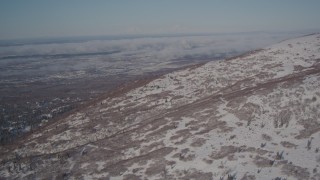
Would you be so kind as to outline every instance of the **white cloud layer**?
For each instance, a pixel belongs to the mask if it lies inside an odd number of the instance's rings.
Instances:
[[[0,64],[1,68],[0,77],[4,78],[13,75],[23,75],[28,74],[37,75],[41,78],[45,74],[54,76],[72,72],[76,73],[81,71],[83,76],[88,77],[92,71],[96,71],[105,76],[123,74],[132,75],[141,74],[145,72],[151,72],[165,68],[180,67],[185,64],[219,59],[236,55],[248,51],[264,47],[280,41],[298,35],[294,34],[287,35],[283,34],[255,33],[251,34],[216,35],[196,36],[157,37],[134,38],[107,40],[91,40],[79,42],[67,43],[29,44],[14,46],[0,46]]]

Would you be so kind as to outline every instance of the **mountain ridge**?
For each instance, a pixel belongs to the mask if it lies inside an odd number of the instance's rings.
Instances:
[[[320,147],[320,73],[320,34],[313,35],[287,40],[263,49],[225,60],[210,62],[198,67],[183,69],[162,76],[116,97],[108,97],[90,105],[81,111],[71,114],[60,121],[51,124],[25,138],[20,146],[0,146],[1,158],[0,178],[48,178],[95,179],[103,178],[110,179],[188,179],[192,178],[203,179],[268,179],[272,178],[319,179]]]

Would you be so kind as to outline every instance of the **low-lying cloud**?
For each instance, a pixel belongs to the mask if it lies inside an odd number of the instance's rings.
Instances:
[[[19,75],[32,74],[41,77],[46,74],[56,77],[64,73],[76,72],[81,71],[84,76],[88,76],[89,72],[99,72],[99,75],[136,74],[140,74],[146,72],[150,72],[165,68],[178,67],[190,63],[194,63],[226,58],[232,56],[248,51],[264,47],[280,41],[295,36],[299,34],[254,33],[252,34],[204,35],[193,36],[159,37],[147,37],[115,39],[90,40],[78,42],[67,42],[40,44],[28,44],[13,46],[0,46],[0,62],[1,68],[0,77],[6,78],[11,75]]]
[[[232,50],[240,52],[264,47],[271,44],[294,35],[258,33],[253,34],[225,35],[190,36],[174,37],[154,37],[130,39],[110,40],[93,40],[84,42],[70,43],[31,44],[5,47],[0,47],[0,57],[11,56],[36,55],[76,54],[85,53],[113,52],[116,51],[125,54],[130,54],[143,53],[147,55],[154,55],[165,58],[180,57],[185,55],[200,54],[224,53],[232,51]]]

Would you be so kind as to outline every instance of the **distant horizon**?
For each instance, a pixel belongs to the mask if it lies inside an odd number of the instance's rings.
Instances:
[[[61,40],[62,41],[67,40],[74,41],[101,40],[116,40],[121,39],[152,38],[167,37],[200,36],[208,36],[231,35],[238,35],[245,34],[243,35],[254,34],[300,34],[305,35],[317,33],[320,33],[320,28],[318,29],[306,29],[287,31],[250,31],[218,32],[194,32],[186,33],[182,32],[168,33],[154,33],[132,34],[112,34],[90,35],[78,35],[56,36],[47,36],[25,37],[21,37],[5,39],[0,39],[0,45],[4,42],[25,42],[32,41],[30,42],[45,41],[57,41]]]

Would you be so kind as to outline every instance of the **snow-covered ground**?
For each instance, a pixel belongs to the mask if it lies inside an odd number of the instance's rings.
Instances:
[[[168,74],[122,94],[112,95],[43,128],[22,139],[14,145],[0,147],[1,158],[0,178],[34,178],[107,179],[274,179],[320,179],[320,34],[315,34],[295,39],[287,40],[264,49],[226,60],[210,62],[201,66],[194,66]]]

